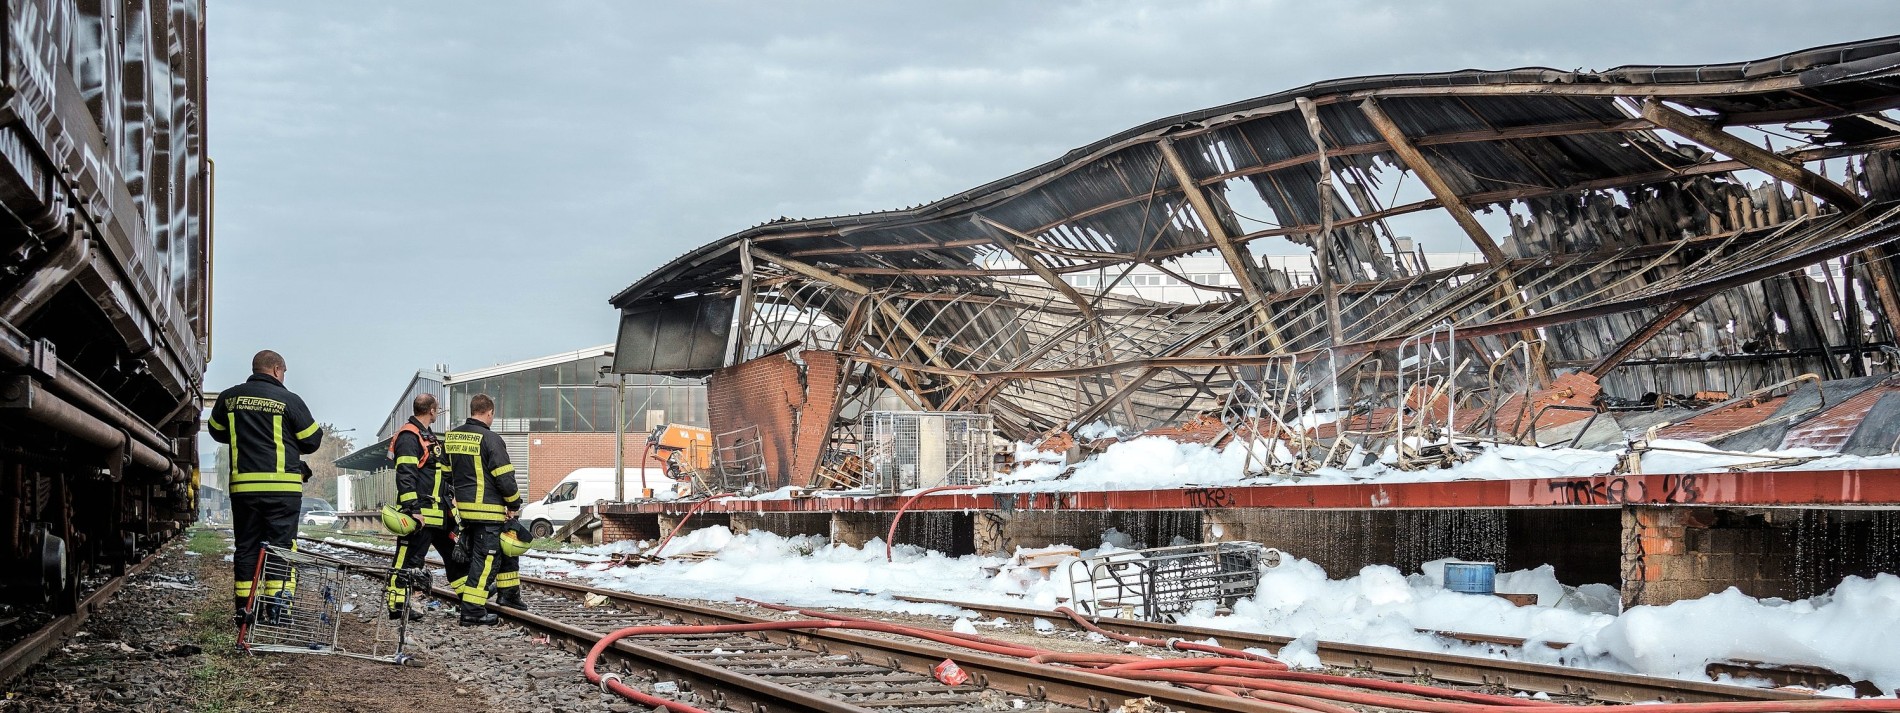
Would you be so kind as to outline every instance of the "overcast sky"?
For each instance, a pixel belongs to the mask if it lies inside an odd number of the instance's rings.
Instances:
[[[1152,119],[1334,78],[1385,73],[1547,66],[1562,69],[1742,61],[1825,44],[1900,32],[1892,3],[1725,2],[1258,2],[1169,0],[1153,2],[405,2],[328,0],[314,3],[213,2],[208,13],[210,154],[217,166],[214,350],[208,389],[242,380],[255,349],[276,348],[290,361],[289,382],[323,419],[369,436],[417,369],[442,362],[455,371],[613,342],[611,294],[689,248],[779,216],[810,217],[896,208],[933,200],[1055,158],[1067,150]]]

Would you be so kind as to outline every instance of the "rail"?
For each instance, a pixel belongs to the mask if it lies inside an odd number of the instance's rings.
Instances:
[[[755,637],[739,644],[704,640],[689,651],[668,649],[673,643],[646,644],[623,639],[612,642],[612,649],[628,662],[620,667],[652,670],[720,693],[719,705],[741,709],[756,704],[752,710],[850,712],[891,709],[904,704],[892,699],[855,703],[793,687],[772,679],[793,677],[783,672],[801,672],[811,676],[927,678],[935,666],[950,658],[981,687],[1038,702],[1044,710],[1106,711],[1128,700],[1148,698],[1175,711],[1264,711],[1273,709],[1254,702],[1164,684],[1122,679],[1075,669],[1050,666],[995,655],[835,630],[753,631]],[[523,576],[523,588],[533,608],[552,615],[501,608],[497,612],[513,621],[590,646],[626,624],[615,619],[692,624],[757,624],[784,620],[750,616],[710,607],[563,582]],[[829,665],[779,664],[769,675],[710,664],[719,651],[759,654],[766,643],[772,645],[771,655],[792,655],[793,650],[822,657]],[[390,554],[367,546],[303,538],[310,543],[381,557]],[[590,595],[622,608],[619,612],[584,606]],[[438,585],[431,592],[439,598],[452,599],[455,593]],[[763,660],[734,653],[741,660]],[[866,670],[867,663],[886,672]]]
[[[124,573],[106,581],[80,601],[74,612],[56,617],[16,642],[0,653],[0,684],[8,683],[29,669],[51,651],[79,629],[93,612],[99,609],[115,595],[127,580],[145,571],[156,559],[156,555],[148,555],[145,559],[127,568]]]
[[[1317,648],[1323,664],[1361,670],[1398,680],[1430,680],[1440,685],[1497,687],[1612,703],[1656,702],[1730,704],[1738,710],[1769,710],[1763,706],[1786,705],[1788,710],[1900,709],[1894,701],[1822,699],[1799,693],[1436,653],[1327,642]],[[1085,670],[1043,666],[907,642],[822,630],[766,633],[767,639],[788,646],[811,646],[858,660],[882,661],[903,672],[922,673],[949,655],[983,685],[1022,692],[1039,700],[1095,710],[1105,707],[1101,677]],[[595,588],[569,582],[523,577],[524,584],[572,599],[594,595],[639,612],[660,613],[674,620],[713,624],[737,624],[773,621],[700,605]],[[1276,650],[1293,640],[1287,637],[1105,618],[1093,621],[1093,625],[1116,634],[1164,640],[1217,638],[1229,647]],[[1246,702],[1168,686],[1159,691],[1113,688],[1115,701],[1147,696],[1176,710],[1263,710]],[[1019,621],[1045,620],[1075,626],[1052,612],[900,595],[900,601],[946,604]],[[504,611],[521,622],[540,627],[538,615]],[[330,542],[325,544],[384,555],[388,553],[359,546]],[[626,640],[613,643],[624,654]],[[601,631],[584,632],[598,641]],[[1135,681],[1116,681],[1115,686],[1133,685]]]
[[[1737,686],[1460,655],[1321,641],[1316,648],[1320,661],[1327,666],[1365,670],[1387,675],[1428,679],[1450,684],[1497,686],[1552,695],[1577,696],[1608,703],[1663,701],[1672,703],[1810,700],[1813,696],[1787,691]],[[1103,617],[1092,621],[1101,628],[1130,635],[1198,640],[1213,638],[1232,648],[1257,648],[1275,651],[1293,641],[1292,637]],[[1041,619],[1060,626],[1073,626],[1067,619],[1050,611],[892,594],[892,598],[904,602],[957,606],[986,616],[1026,622]]]

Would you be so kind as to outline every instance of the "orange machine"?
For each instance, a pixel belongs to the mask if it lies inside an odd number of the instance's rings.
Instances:
[[[707,428],[683,425],[661,424],[649,436],[650,459],[665,464],[669,474],[676,477],[701,473],[711,468],[713,451],[711,433]]]

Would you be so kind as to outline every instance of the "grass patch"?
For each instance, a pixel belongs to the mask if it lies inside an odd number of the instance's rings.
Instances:
[[[577,548],[565,542],[551,538],[539,538],[530,543],[530,548],[534,550],[539,550],[561,552],[572,550]]]
[[[199,555],[212,555],[224,553],[229,547],[229,540],[222,534],[214,530],[202,528],[192,528],[187,545],[187,550]]]

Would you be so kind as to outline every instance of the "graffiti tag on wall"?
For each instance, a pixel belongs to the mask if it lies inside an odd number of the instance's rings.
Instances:
[[[1629,503],[1684,504],[1700,502],[1704,495],[1701,482],[1697,474],[1660,475],[1660,481],[1652,486],[1650,478],[1643,476],[1617,476],[1605,478],[1553,479],[1548,484],[1549,489],[1563,505],[1616,505]]]

